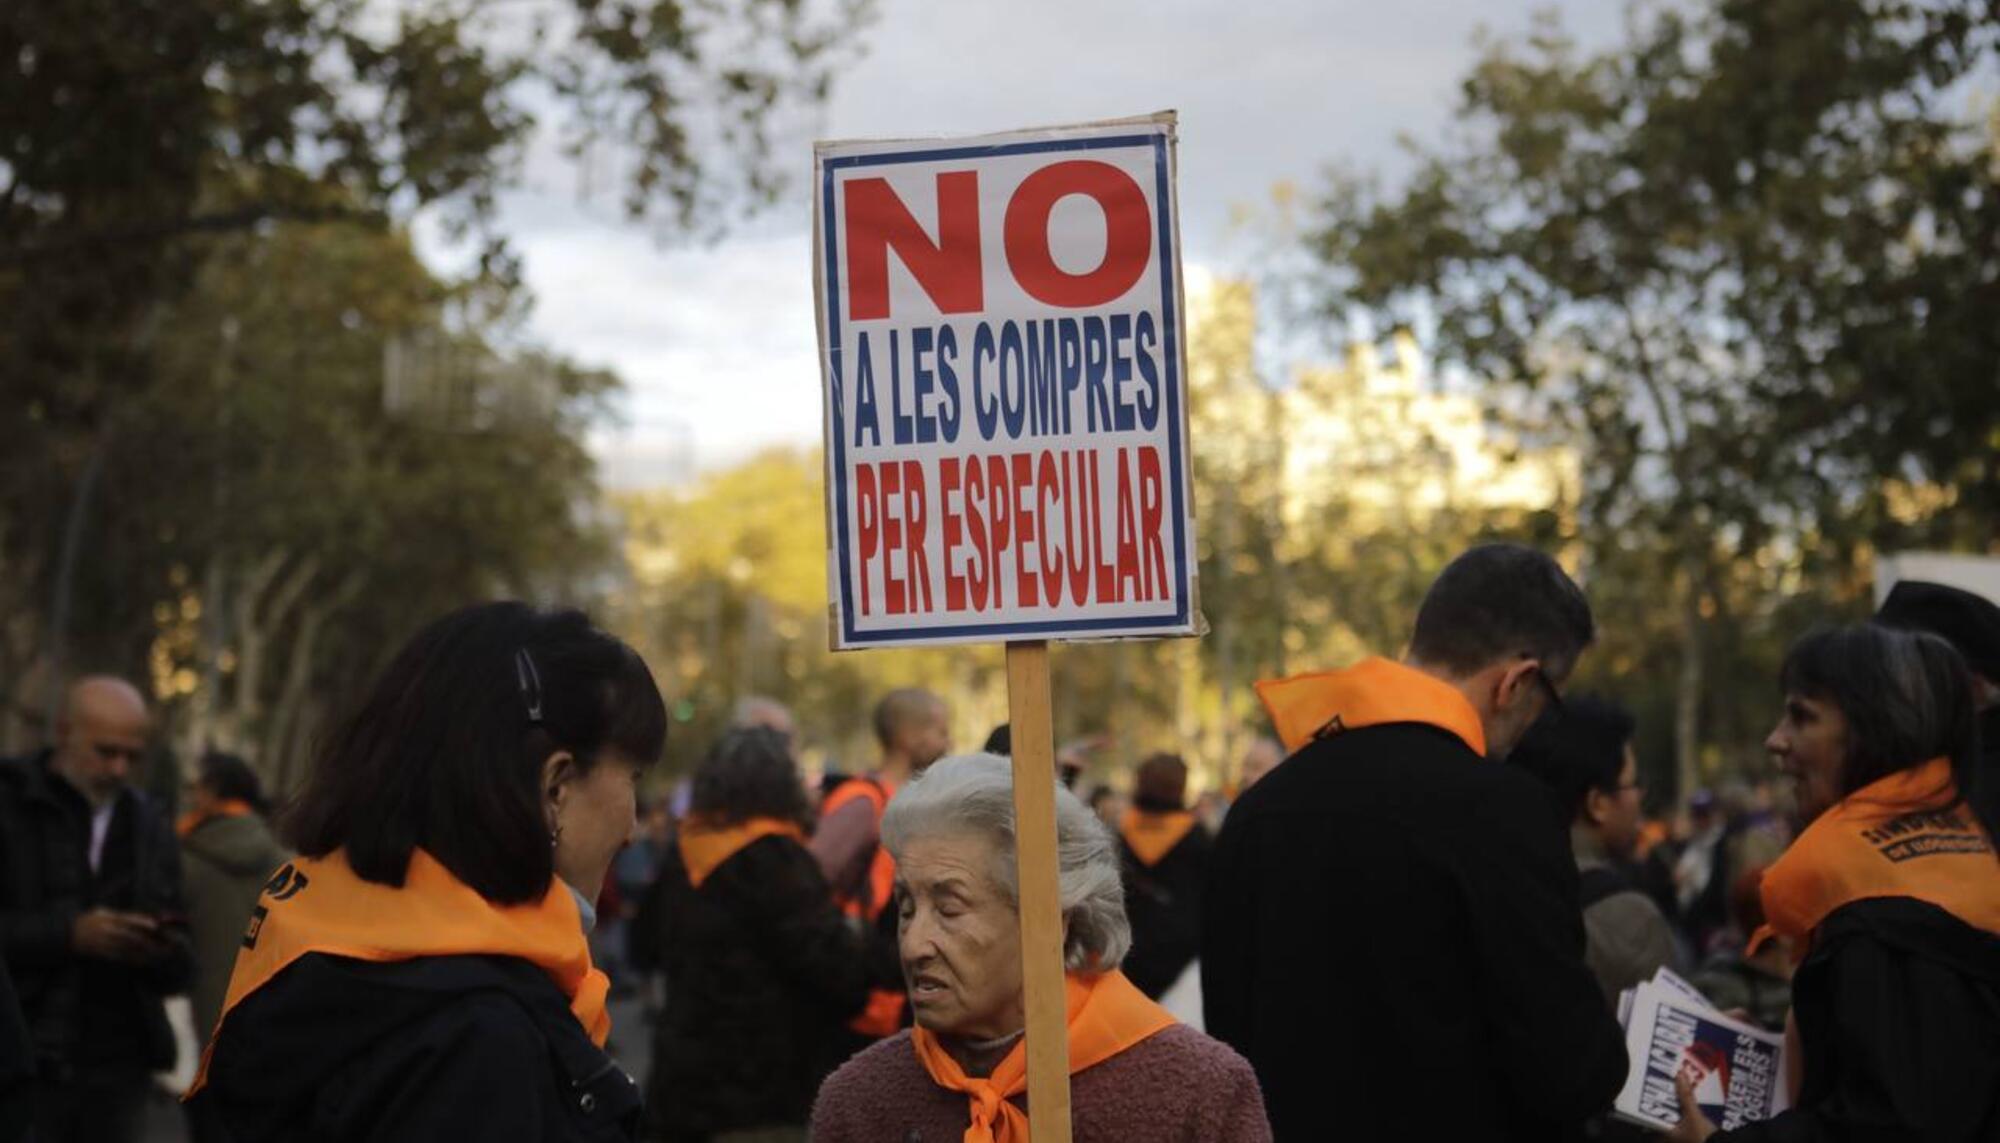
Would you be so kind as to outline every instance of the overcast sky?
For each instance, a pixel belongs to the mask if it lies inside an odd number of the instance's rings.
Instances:
[[[1246,254],[1230,226],[1231,206],[1263,201],[1274,182],[1291,179],[1308,190],[1329,161],[1395,172],[1398,132],[1434,138],[1457,97],[1479,26],[1510,37],[1527,30],[1533,11],[1555,7],[1568,31],[1591,47],[1613,41],[1623,23],[1619,0],[1241,0],[1231,3],[1160,0],[1139,4],[1065,0],[881,0],[863,53],[817,118],[817,136],[836,139],[965,134],[1178,109],[1180,117],[1180,195],[1185,256],[1195,270],[1227,271]],[[595,442],[611,484],[657,484],[678,453],[704,468],[732,462],[767,444],[816,442],[822,414],[810,276],[810,140],[798,144],[799,181],[791,197],[716,246],[662,246],[647,229],[623,222],[614,195],[583,193],[576,171],[543,149],[529,165],[526,189],[505,198],[499,223],[521,254],[538,302],[532,333],[569,357],[615,369],[629,385],[627,426]],[[421,226],[426,252],[446,265],[458,260]]]

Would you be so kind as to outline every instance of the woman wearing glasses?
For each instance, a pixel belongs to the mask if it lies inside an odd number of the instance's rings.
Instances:
[[[601,1049],[609,1032],[606,977],[592,966],[584,936],[610,860],[634,829],[635,781],[663,748],[666,718],[657,686],[637,654],[574,611],[541,612],[515,602],[470,607],[432,623],[398,654],[357,711],[330,734],[285,824],[300,857],[274,874],[253,913],[217,1028],[190,1096],[211,1106],[236,1139],[626,1139],[637,1130],[638,1091]]]

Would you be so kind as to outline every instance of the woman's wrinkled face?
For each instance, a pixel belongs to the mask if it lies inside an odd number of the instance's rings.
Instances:
[[[549,776],[549,803],[555,827],[554,862],[557,875],[589,900],[597,899],[612,860],[636,832],[636,786],[644,766],[607,748],[587,772],[578,772],[572,759],[568,768],[555,766]],[[571,758],[566,752],[555,758]]]
[[[1848,725],[1843,713],[1833,703],[1790,692],[1786,697],[1782,717],[1764,743],[1780,771],[1791,780],[1801,825],[1810,823],[1844,797],[1842,777],[1848,748]]]
[[[897,895],[901,960],[915,1020],[920,1025],[939,1034],[974,1040],[994,1039],[1020,1031],[1025,1025],[1022,967],[1019,953],[1016,908],[1008,893],[992,878],[1001,856],[992,841],[972,834],[916,839],[905,846],[897,864]]]

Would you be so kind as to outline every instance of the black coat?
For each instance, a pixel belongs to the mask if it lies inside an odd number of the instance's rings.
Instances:
[[[227,1013],[215,1042],[200,1110],[219,1119],[237,1143],[296,1140],[317,1143],[375,1140],[498,1143],[636,1139],[640,1099],[635,1084],[591,1041],[554,982],[534,964],[512,957],[459,955],[376,964],[323,954],[307,954]]]
[[[1812,949],[1793,979],[1793,1009],[1805,1058],[1804,1084],[1795,1109],[1770,1121],[1713,1136],[1714,1143],[1992,1143],[2000,1138],[2000,936],[1974,929],[1932,905],[1905,897],[1856,901],[1832,913],[1814,934]]]
[[[80,794],[49,771],[47,751],[29,758],[0,762],[0,942],[43,1070],[59,1078],[74,1068],[136,1064],[160,1070],[174,1065],[174,1041],[164,1013],[163,997],[186,988],[194,966],[187,932],[177,845],[167,822],[140,791],[127,787],[117,797],[97,873],[89,865],[90,809]],[[162,959],[136,966],[79,957],[71,948],[71,930],[79,914],[100,907],[182,919],[163,928],[169,947]]]
[[[862,942],[836,907],[816,859],[796,841],[781,835],[755,839],[717,866],[697,890],[691,884],[677,847],[672,847],[633,928],[635,960],[664,970],[667,1002],[656,1028],[652,1072],[647,1084],[648,1132],[670,1140],[702,1139],[727,1130],[806,1124],[818,1086],[842,1060],[845,1024],[866,1001],[868,978]]]
[[[1277,1140],[1550,1140],[1576,1137],[1587,1117],[1608,1109],[1627,1072],[1622,1034],[1585,965],[1576,865],[1543,787],[1527,772],[1481,758],[1454,736],[1424,724],[1394,724],[1351,730],[1310,743],[1244,794],[1228,815],[1215,847],[1204,908],[1201,954],[1207,1030],[1240,1051],[1257,1070]]]
[[[1199,952],[1202,904],[1212,841],[1204,827],[1198,823],[1152,866],[1145,866],[1122,837],[1120,841],[1127,913],[1132,935],[1132,947],[1120,967],[1127,977],[1147,996],[1156,1000],[1172,987]]]
[[[0,959],[0,1143],[13,1143],[22,1138],[33,1119],[33,1093],[36,1070],[32,1047],[4,959]]]

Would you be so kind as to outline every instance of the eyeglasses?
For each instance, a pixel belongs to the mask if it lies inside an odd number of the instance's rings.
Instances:
[[[94,743],[93,750],[104,762],[114,762],[123,759],[135,764],[141,763],[144,758],[144,748],[134,748],[105,743]]]
[[[1560,692],[1549,678],[1541,664],[1537,662],[1534,668],[1534,677],[1544,693],[1546,700],[1546,709],[1559,715],[1564,709],[1564,702]]]

